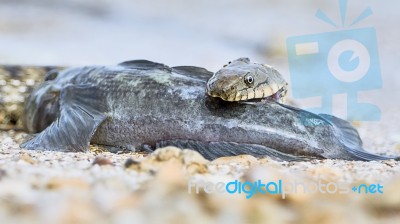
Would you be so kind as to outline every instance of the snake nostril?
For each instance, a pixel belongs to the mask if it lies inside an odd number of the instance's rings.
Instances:
[[[232,85],[230,89],[232,90],[235,90],[235,87],[233,86]]]

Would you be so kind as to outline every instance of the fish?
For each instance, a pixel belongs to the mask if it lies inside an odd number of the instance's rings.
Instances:
[[[362,148],[362,142],[358,133],[348,122],[330,115],[316,114],[275,101],[259,104],[250,104],[238,102],[228,102],[216,97],[210,97],[207,93],[207,82],[215,74],[204,68],[192,66],[182,66],[172,67],[159,63],[143,60],[131,60],[112,66],[88,66],[64,69],[54,73],[35,89],[26,101],[24,116],[24,124],[29,133],[36,133],[33,138],[22,144],[21,147],[32,150],[43,150],[83,152],[88,151],[90,144],[96,144],[133,151],[151,152],[158,148],[172,146],[195,150],[207,159],[212,160],[221,157],[246,154],[258,157],[268,157],[283,161],[300,161],[312,159],[376,160],[397,159],[399,157],[376,155],[368,152]]]

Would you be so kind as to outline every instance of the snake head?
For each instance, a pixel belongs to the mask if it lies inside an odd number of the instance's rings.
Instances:
[[[230,62],[214,74],[208,81],[206,90],[208,95],[212,97],[218,97],[226,101],[256,101],[271,100],[281,102],[283,103],[287,90],[287,84],[286,82],[278,71],[271,67],[263,64],[251,63],[248,58],[240,58],[231,62]]]

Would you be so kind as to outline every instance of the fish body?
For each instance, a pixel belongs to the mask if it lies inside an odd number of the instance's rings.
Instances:
[[[259,157],[268,156],[282,160],[301,160],[307,158],[324,158],[354,160],[377,160],[393,158],[370,154],[362,149],[362,143],[357,131],[346,121],[327,115],[318,115],[296,108],[275,102],[260,104],[250,104],[235,102],[227,102],[217,98],[209,97],[206,92],[206,85],[213,73],[198,67],[185,66],[172,68],[162,64],[141,60],[124,62],[116,66],[94,66],[66,69],[41,84],[31,95],[26,103],[25,114],[25,126],[31,133],[39,133],[32,139],[21,145],[25,148],[64,151],[87,151],[90,143],[123,148],[133,150],[151,150],[169,145],[196,150],[208,159],[234,155],[247,154]]]

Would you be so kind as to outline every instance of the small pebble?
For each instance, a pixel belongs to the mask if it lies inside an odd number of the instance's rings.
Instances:
[[[112,165],[112,166],[114,165],[113,162],[109,159],[102,156],[97,156],[94,160],[92,164],[93,165],[97,165],[101,166],[108,165]]]
[[[134,165],[138,165],[139,163],[139,162],[132,159],[133,158],[129,158],[125,161],[124,166],[125,168],[129,168]]]

